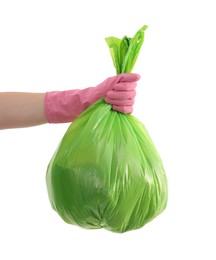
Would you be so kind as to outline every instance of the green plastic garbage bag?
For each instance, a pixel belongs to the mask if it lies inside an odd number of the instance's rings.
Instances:
[[[132,115],[126,115],[112,110],[111,106],[101,99],[84,111],[69,127],[60,143],[49,164],[46,175],[46,181],[49,198],[53,209],[57,212],[65,222],[90,229],[104,228],[111,231],[120,233],[140,228],[160,214],[165,208],[167,204],[167,180],[162,162],[147,131],[142,123]],[[144,31],[148,27],[144,26],[137,32],[133,38],[125,37],[121,40],[112,36],[106,39],[109,46],[115,68],[118,73],[131,71],[135,63],[144,38]]]

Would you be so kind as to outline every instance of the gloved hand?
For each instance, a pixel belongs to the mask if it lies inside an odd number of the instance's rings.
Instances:
[[[71,122],[78,116],[87,108],[101,98],[105,98],[105,102],[112,104],[113,109],[123,113],[132,113],[133,109],[134,100],[136,93],[135,89],[137,82],[140,78],[139,74],[129,73],[125,73],[112,77],[108,78],[97,86],[84,89],[78,89],[74,90],[62,91],[46,92],[44,100],[44,105],[45,115],[49,123],[60,123]]]

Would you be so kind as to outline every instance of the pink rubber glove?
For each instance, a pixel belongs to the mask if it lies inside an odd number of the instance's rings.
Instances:
[[[112,77],[108,78],[104,81],[95,87],[92,87],[80,90],[81,89],[62,91],[46,92],[44,100],[44,105],[45,115],[49,123],[62,123],[71,122],[78,116],[87,108],[101,98],[105,98],[105,102],[112,104],[113,109],[123,113],[132,113],[135,95],[136,95],[135,89],[137,82],[140,78],[139,74],[129,73],[125,73]]]

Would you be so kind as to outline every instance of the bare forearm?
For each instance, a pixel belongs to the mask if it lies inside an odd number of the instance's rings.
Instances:
[[[44,93],[35,93],[13,92],[0,92],[0,129],[16,128],[33,126],[42,124],[47,123],[44,113]]]

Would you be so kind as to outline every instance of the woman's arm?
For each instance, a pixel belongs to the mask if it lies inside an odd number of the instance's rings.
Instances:
[[[0,129],[28,127],[43,124],[48,122],[51,123],[62,123],[71,122],[81,114],[87,108],[101,98],[105,98],[106,102],[112,105],[112,109],[122,113],[130,114],[133,110],[134,99],[136,94],[135,88],[140,77],[138,74],[130,73],[125,73],[108,78],[98,85],[94,87],[64,91],[57,91],[42,93],[11,92],[0,92]]]
[[[44,93],[36,93],[14,92],[0,92],[0,129],[17,128],[24,127],[28,127],[42,124],[47,123],[47,120],[44,113]]]

